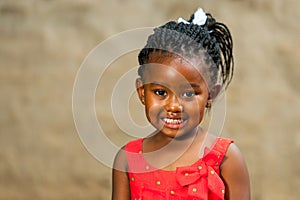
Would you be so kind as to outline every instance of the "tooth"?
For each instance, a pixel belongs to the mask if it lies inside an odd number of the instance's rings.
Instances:
[[[179,124],[183,122],[183,120],[181,119],[177,119],[163,118],[163,120],[165,123],[174,124]]]

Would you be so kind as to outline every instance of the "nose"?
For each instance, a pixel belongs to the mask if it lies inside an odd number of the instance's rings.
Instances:
[[[179,98],[175,95],[170,95],[168,99],[167,103],[165,107],[166,107],[166,111],[170,113],[178,113],[183,112],[183,106],[182,106]]]

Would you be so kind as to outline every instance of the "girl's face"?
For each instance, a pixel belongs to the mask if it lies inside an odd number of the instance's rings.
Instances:
[[[195,133],[197,127],[203,119],[205,108],[209,99],[209,93],[205,82],[198,70],[179,57],[166,57],[158,59],[157,60],[154,55],[150,57],[149,64],[145,68],[143,80],[137,79],[136,84],[138,93],[141,100],[145,107],[146,116],[149,121],[159,132],[159,133],[171,138],[185,136],[190,133]]]

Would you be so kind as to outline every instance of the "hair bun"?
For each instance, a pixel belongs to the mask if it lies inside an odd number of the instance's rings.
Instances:
[[[198,8],[195,13],[193,13],[188,21],[186,21],[180,17],[178,20],[178,23],[182,22],[186,24],[195,24],[200,26],[204,26],[206,23],[207,19],[207,15],[202,8]]]
[[[207,14],[207,18],[205,26],[209,29],[210,29],[216,24],[216,20],[213,18],[211,14]]]

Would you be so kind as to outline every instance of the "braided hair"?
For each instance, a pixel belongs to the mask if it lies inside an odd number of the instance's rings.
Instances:
[[[195,58],[204,59],[209,68],[207,69],[210,76],[211,84],[215,84],[219,81],[226,88],[232,79],[234,67],[232,47],[233,49],[232,38],[230,32],[226,25],[215,20],[212,15],[206,13],[207,18],[204,25],[193,24],[194,14],[191,17],[187,23],[171,21],[159,27],[154,29],[154,33],[148,37],[147,43],[143,49],[139,52],[138,59],[140,65],[138,72],[139,76],[143,79],[143,75],[144,69],[149,62],[151,54],[155,52],[165,56],[173,54],[193,59]]]

